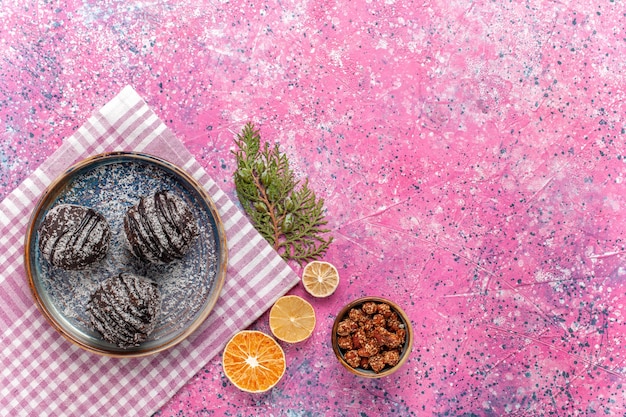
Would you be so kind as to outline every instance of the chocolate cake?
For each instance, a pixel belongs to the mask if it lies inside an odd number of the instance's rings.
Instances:
[[[103,259],[108,251],[111,233],[109,224],[101,214],[90,208],[82,206],[66,204],[60,204],[49,210],[39,228],[39,247],[42,254],[52,265],[69,270],[84,269],[93,263]]]
[[[142,197],[138,204],[128,210],[124,219],[124,230],[131,252],[138,258],[146,262],[162,264],[171,262],[184,256],[199,233],[197,221],[186,202],[169,191],[159,191],[150,196]]]
[[[91,322],[97,331],[102,334],[104,339],[122,348],[137,346],[146,340],[155,327],[161,304],[160,292],[155,282],[143,277],[128,273],[123,273],[111,277],[102,282],[96,291],[92,294],[87,307]]]

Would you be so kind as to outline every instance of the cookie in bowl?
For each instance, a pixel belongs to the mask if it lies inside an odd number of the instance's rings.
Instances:
[[[197,221],[190,208],[184,200],[168,190],[161,190],[149,196],[142,197],[139,202],[128,210],[124,218],[124,232],[131,252],[139,259],[145,262],[160,264],[165,264],[183,258],[199,233]]]
[[[152,280],[129,273],[121,273],[104,280],[91,296],[87,308],[91,323],[104,339],[122,348],[138,346],[147,339],[154,329],[161,307],[161,296],[157,284]]]
[[[39,240],[39,248],[44,258],[54,266],[69,270],[78,270],[87,268],[92,264],[103,259],[106,255],[109,247],[111,233],[109,224],[102,214],[91,208],[83,206],[70,204],[59,204],[50,209],[44,218],[38,230]]]

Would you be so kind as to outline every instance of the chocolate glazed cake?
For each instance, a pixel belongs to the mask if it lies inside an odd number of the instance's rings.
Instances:
[[[176,259],[180,259],[186,254],[194,239],[199,233],[197,222],[189,206],[180,198],[168,191],[159,191],[149,197],[142,197],[139,203],[128,210],[124,219],[124,230],[130,249],[135,256],[143,261],[161,264],[168,263]]]
[[[66,204],[61,204],[52,208],[46,215],[39,229],[39,247],[44,258],[48,260],[52,265],[69,270],[83,269],[91,264],[104,258],[109,248],[110,236],[110,227],[107,221],[101,214],[90,208],[82,206]]]
[[[161,299],[157,285],[154,281],[128,273],[122,273],[104,280],[92,295],[87,307],[91,322],[97,331],[102,334],[104,339],[122,348],[137,346],[146,340],[154,329],[160,311]]]

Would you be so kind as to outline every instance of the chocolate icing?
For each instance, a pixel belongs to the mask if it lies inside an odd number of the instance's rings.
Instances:
[[[110,227],[107,221],[101,214],[90,208],[82,206],[66,204],[60,204],[49,210],[39,228],[39,247],[42,254],[52,265],[69,270],[83,269],[105,257],[109,247],[110,237]]]
[[[104,339],[122,348],[137,346],[146,340],[154,329],[161,307],[161,299],[160,292],[155,282],[143,277],[128,273],[122,273],[111,277],[102,282],[98,288],[92,295],[87,307],[91,322],[97,331],[102,334]]]
[[[142,261],[161,264],[168,263],[181,258],[186,254],[194,239],[199,233],[197,222],[189,206],[180,198],[168,191],[159,191],[150,196],[142,197],[138,204],[128,210],[124,219],[124,230],[131,252]]]

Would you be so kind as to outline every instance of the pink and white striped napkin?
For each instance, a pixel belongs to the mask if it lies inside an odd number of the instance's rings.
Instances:
[[[215,355],[219,353],[230,337],[237,331],[247,327],[298,282],[298,277],[256,231],[233,203],[208,175],[188,151],[131,87],[126,87],[90,119],[29,177],[0,203],[0,415],[17,416],[45,415],[92,416],[149,415],[161,406]],[[142,152],[158,156],[186,170],[203,185],[215,202],[226,230],[229,252],[229,266],[221,297],[206,322],[187,339],[172,349],[149,357],[132,359],[109,358],[86,352],[67,341],[52,328],[36,308],[28,286],[24,265],[24,238],[31,213],[39,197],[48,185],[69,166],[86,157],[103,152],[124,150]]]

